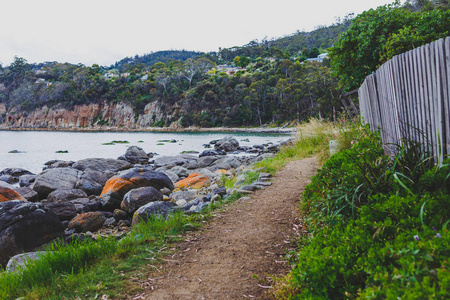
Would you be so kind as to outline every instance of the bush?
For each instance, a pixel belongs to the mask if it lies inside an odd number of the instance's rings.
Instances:
[[[369,133],[367,126],[357,130],[350,128],[344,138],[350,141],[349,147],[331,157],[317,173],[305,190],[301,206],[304,222],[311,234],[301,239],[299,251],[290,255],[294,260],[295,267],[289,276],[291,287],[286,293],[294,291],[293,299],[373,299],[435,299],[445,299],[450,292],[449,251],[450,236],[448,228],[450,212],[450,173],[449,160],[440,166],[434,164],[421,149],[421,144],[403,142],[396,157],[392,159],[384,155],[378,133]]]

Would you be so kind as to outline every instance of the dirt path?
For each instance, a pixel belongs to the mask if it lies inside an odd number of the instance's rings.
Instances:
[[[270,286],[272,282],[272,276],[284,276],[290,268],[283,258],[286,252],[293,248],[292,241],[304,231],[298,219],[298,204],[301,193],[317,169],[317,162],[315,157],[289,163],[284,170],[280,171],[270,187],[256,192],[250,197],[242,198],[221,212],[203,229],[186,237],[186,240],[178,245],[178,250],[158,272],[154,270],[149,274],[146,290],[132,299],[243,299],[247,298],[272,299]]]

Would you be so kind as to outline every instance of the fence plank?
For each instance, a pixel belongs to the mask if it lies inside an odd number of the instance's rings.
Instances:
[[[358,91],[360,100],[361,114],[365,122],[370,124],[372,131],[380,126],[383,144],[398,143],[403,139],[415,140],[427,148],[434,157],[436,162],[442,163],[444,155],[450,154],[450,43],[450,36],[394,57],[383,65],[374,73],[368,76]],[[385,149],[391,153],[392,149]]]

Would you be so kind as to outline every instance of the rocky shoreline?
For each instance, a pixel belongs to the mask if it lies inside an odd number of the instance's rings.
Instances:
[[[126,234],[133,225],[153,215],[165,216],[178,209],[186,213],[197,213],[218,199],[225,198],[235,191],[248,193],[267,186],[270,175],[260,170],[259,178],[249,185],[243,185],[245,173],[250,171],[253,163],[275,154],[281,146],[270,143],[251,147],[242,147],[235,138],[229,136],[219,140],[214,140],[204,146],[205,150],[198,155],[184,154],[173,156],[155,156],[136,146],[129,147],[125,154],[116,159],[94,158],[84,159],[76,162],[59,160],[49,161],[42,172],[35,174],[23,169],[9,168],[0,171],[0,265],[12,271],[22,262],[24,257],[36,257],[36,254],[21,254],[21,253],[41,250],[42,246],[56,239],[69,243],[85,239],[95,239],[96,235],[112,234],[120,237]],[[236,182],[230,190],[222,185],[222,176],[236,176]]]
[[[50,131],[83,132],[214,132],[237,133],[262,133],[285,134],[293,133],[298,130],[294,127],[251,127],[239,128],[217,127],[210,128],[200,127],[194,127],[196,126],[177,128],[179,127],[152,127],[140,128],[118,127],[113,126],[107,127],[75,127],[71,128],[53,127],[36,128],[26,127],[22,127],[0,126],[0,131]]]

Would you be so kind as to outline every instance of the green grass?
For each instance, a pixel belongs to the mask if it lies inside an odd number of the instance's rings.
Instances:
[[[333,133],[337,131],[337,127],[333,123],[312,119],[307,123],[303,124],[298,127],[298,132],[293,145],[282,147],[278,153],[274,157],[258,162],[253,166],[256,168],[265,168],[268,173],[274,174],[278,171],[284,168],[286,164],[290,161],[313,156],[317,156],[319,160],[319,164],[322,164],[329,156],[329,142],[333,137]]]

